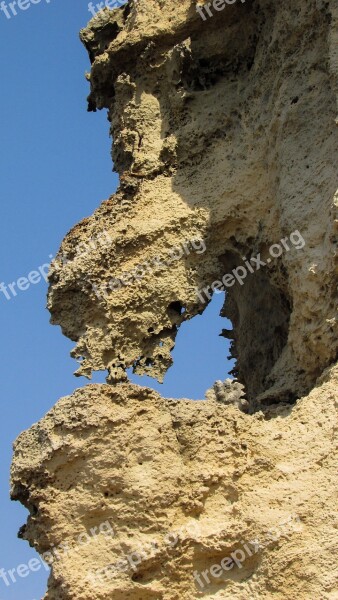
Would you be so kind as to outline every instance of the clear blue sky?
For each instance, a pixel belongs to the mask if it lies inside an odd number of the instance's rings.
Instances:
[[[0,171],[1,191],[0,282],[11,283],[50,261],[49,254],[55,255],[64,234],[78,221],[89,214],[117,188],[118,178],[112,171],[106,113],[87,113],[86,97],[89,89],[83,73],[89,69],[87,55],[78,38],[78,32],[89,20],[88,4],[79,0],[42,0],[9,19],[0,11],[0,49],[2,60],[1,127],[1,154]],[[26,542],[17,539],[17,530],[26,521],[27,511],[18,504],[9,502],[9,470],[12,443],[19,433],[41,418],[59,398],[86,384],[86,380],[72,377],[77,364],[68,356],[73,344],[62,336],[60,329],[49,325],[49,315],[45,308],[47,286],[44,282],[33,285],[9,301],[0,292],[0,312],[2,343],[2,383],[0,500],[1,530],[0,567],[7,571],[27,562],[36,555]],[[169,372],[162,387],[148,378],[133,377],[133,381],[153,386],[167,396],[202,398],[206,389],[217,379],[225,378],[229,365],[226,359],[228,348],[225,340],[217,336],[227,322],[218,316],[223,296],[218,294],[205,312],[180,329],[174,354],[176,362]],[[39,600],[46,589],[47,572],[42,569],[8,586],[0,578],[0,600]],[[104,381],[103,373],[92,380]]]

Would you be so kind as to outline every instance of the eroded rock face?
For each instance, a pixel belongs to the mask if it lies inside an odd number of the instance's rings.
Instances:
[[[46,600],[190,600],[201,597],[234,600],[335,599],[333,559],[336,472],[334,461],[334,433],[338,390],[336,308],[337,177],[335,171],[338,7],[322,0],[248,1],[230,5],[205,21],[198,16],[195,0],[136,0],[117,11],[102,11],[81,34],[91,59],[89,110],[108,108],[113,138],[113,160],[120,177],[119,191],[66,235],[50,273],[49,305],[53,323],[61,325],[63,333],[76,342],[74,357],[82,360],[78,374],[91,375],[92,370],[108,369],[108,385],[89,385],[57,403],[46,417],[17,439],[12,470],[12,496],[29,508],[30,516],[21,533],[53,565]],[[227,293],[222,314],[232,320],[233,328],[219,333],[233,340],[232,352],[237,361],[235,382],[216,382],[202,401],[162,399],[156,392],[126,382],[126,368],[162,379],[170,363],[179,324],[201,312],[223,283]]]
[[[336,507],[335,437],[338,372],[336,368],[327,372],[314,390],[294,407],[280,407],[264,419],[262,412],[247,416],[233,406],[211,401],[164,400],[154,391],[130,384],[90,385],[61,400],[41,421],[19,437],[15,446],[12,494],[29,508],[31,514],[24,535],[48,561],[53,559],[49,552],[54,549],[53,568],[45,600],[141,600],[191,600],[202,597],[245,600],[311,598],[330,600],[336,599],[334,570],[336,534],[334,519]],[[210,572],[210,567],[223,563],[228,568],[214,577]]]
[[[76,342],[74,356],[82,361],[78,375],[108,369],[110,382],[124,380],[127,366],[161,380],[169,365],[178,327],[184,321],[203,311],[213,292],[203,290],[237,268],[239,276],[246,269],[249,276],[226,279],[227,298],[223,313],[233,321],[233,356],[237,358],[236,374],[245,387],[252,406],[283,400],[289,402],[310,390],[319,374],[337,357],[337,331],[335,327],[336,285],[334,275],[336,252],[335,223],[337,204],[333,197],[337,188],[336,164],[337,136],[335,124],[337,57],[333,50],[337,32],[337,13],[333,2],[290,0],[282,3],[259,1],[232,4],[205,21],[197,14],[195,0],[139,0],[117,11],[103,11],[81,34],[92,61],[89,110],[108,108],[113,140],[113,161],[122,181],[119,191],[66,236],[60,252],[72,258],[76,247],[105,231],[112,242],[103,250],[101,246],[63,265],[57,262],[52,270],[49,303],[53,323],[60,324],[64,333]],[[205,252],[198,253],[190,246],[193,240],[203,241]]]

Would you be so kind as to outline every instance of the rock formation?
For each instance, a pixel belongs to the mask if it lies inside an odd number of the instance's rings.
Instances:
[[[196,598],[333,600],[338,597],[334,587],[334,491],[337,481],[334,468],[335,403],[338,389],[337,345],[337,145],[338,7],[335,1],[305,0],[248,0],[231,4],[214,0],[212,16],[201,15],[195,0],[132,0],[119,10],[102,10],[80,34],[91,60],[89,111],[107,108],[113,140],[112,157],[120,178],[119,191],[68,233],[51,268],[48,304],[53,320],[76,345],[72,355],[81,362],[77,375],[91,376],[93,370],[108,370],[107,385],[90,385],[59,401],[46,417],[17,439],[12,470],[12,497],[21,501],[31,513],[21,533],[53,565],[46,600],[140,599],[187,600]],[[202,313],[215,292],[226,290],[223,312],[234,326],[220,334],[232,340],[236,382],[217,382],[202,401],[164,399],[151,390],[128,383],[126,369],[161,379],[172,362],[171,354],[180,323]]]

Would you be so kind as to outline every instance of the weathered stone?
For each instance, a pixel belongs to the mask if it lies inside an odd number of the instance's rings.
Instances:
[[[15,445],[12,494],[31,511],[24,537],[42,554],[54,546],[59,555],[54,561],[46,600],[75,600],[138,599],[191,600],[201,597],[246,600],[336,599],[334,569],[336,534],[335,523],[336,501],[335,439],[338,372],[336,368],[327,372],[317,387],[294,407],[280,407],[264,419],[262,412],[247,416],[233,406],[215,402],[163,399],[154,391],[130,384],[90,385],[61,400],[41,421],[19,437]],[[244,543],[252,550],[252,557],[244,550],[245,560],[216,578],[209,575],[210,584],[199,586],[197,574],[217,564],[237,550],[245,548]],[[103,534],[94,536],[89,530],[108,522]],[[102,574],[109,565],[115,565],[106,574]],[[66,552],[59,544],[70,547]],[[260,546],[250,544],[256,540]]]
[[[133,366],[136,372],[161,378],[172,363],[171,354],[179,324],[203,311],[212,294],[201,291],[236,268],[248,270],[243,259],[260,256],[265,266],[256,260],[246,278],[229,279],[224,314],[233,321],[233,354],[237,359],[236,374],[253,406],[282,399],[289,403],[310,390],[323,370],[337,357],[336,300],[336,167],[337,135],[335,124],[336,111],[337,55],[333,45],[337,37],[337,11],[333,2],[292,0],[277,4],[267,0],[232,4],[205,22],[199,17],[192,0],[138,0],[117,11],[104,11],[80,34],[92,58],[90,109],[108,107],[113,139],[113,160],[122,182],[118,192],[66,236],[60,251],[73,256],[76,246],[105,230],[111,238],[111,246],[97,249],[52,270],[49,303],[53,323],[60,324],[64,333],[77,343],[73,355],[82,361],[78,374],[90,375],[92,370],[109,370],[111,382],[125,379],[125,369]],[[192,240],[204,240],[206,253],[197,254],[188,243]],[[271,257],[269,248],[279,242],[282,256]],[[295,243],[290,243],[290,235],[297,230],[303,238],[294,235]],[[121,277],[126,285],[115,282]]]
[[[228,5],[204,21],[196,10],[196,0],[132,0],[118,11],[104,10],[80,33],[91,59],[89,110],[107,108],[113,137],[113,160],[120,177],[119,191],[66,235],[50,273],[49,307],[53,320],[76,345],[72,355],[82,361],[78,374],[90,377],[93,370],[108,369],[108,385],[90,385],[59,401],[46,417],[17,439],[12,469],[12,496],[29,508],[30,516],[21,533],[53,566],[45,600],[190,600],[201,597],[234,600],[336,600],[334,584],[335,498],[335,436],[338,388],[337,353],[337,220],[336,129],[338,4],[322,0],[249,0]],[[128,367],[161,379],[172,362],[171,353],[180,324],[200,313],[224,283],[227,292],[222,314],[232,320],[233,330],[225,329],[220,334],[232,340],[236,382],[216,382],[203,401],[163,399],[152,390],[129,384],[126,373]]]

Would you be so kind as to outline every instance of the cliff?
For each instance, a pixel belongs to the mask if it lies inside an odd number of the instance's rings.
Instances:
[[[29,508],[30,516],[22,533],[53,565],[46,599],[190,599],[202,597],[238,599],[335,598],[333,570],[334,516],[334,435],[337,393],[337,152],[338,6],[321,0],[249,1],[225,5],[216,0],[208,12],[193,0],[131,0],[124,8],[101,11],[80,34],[91,59],[89,111],[107,108],[112,137],[112,158],[121,182],[117,192],[68,233],[51,268],[48,304],[52,320],[76,344],[72,355],[81,362],[77,374],[90,377],[93,370],[108,370],[107,385],[90,385],[59,401],[46,417],[17,439],[12,470],[12,496]],[[217,383],[203,401],[163,399],[153,391],[128,383],[126,369],[161,379],[173,361],[171,355],[180,324],[204,311],[214,292],[226,291],[222,314],[232,320],[233,330],[221,333],[231,339],[237,383]],[[50,549],[66,543],[68,549],[55,558]]]

